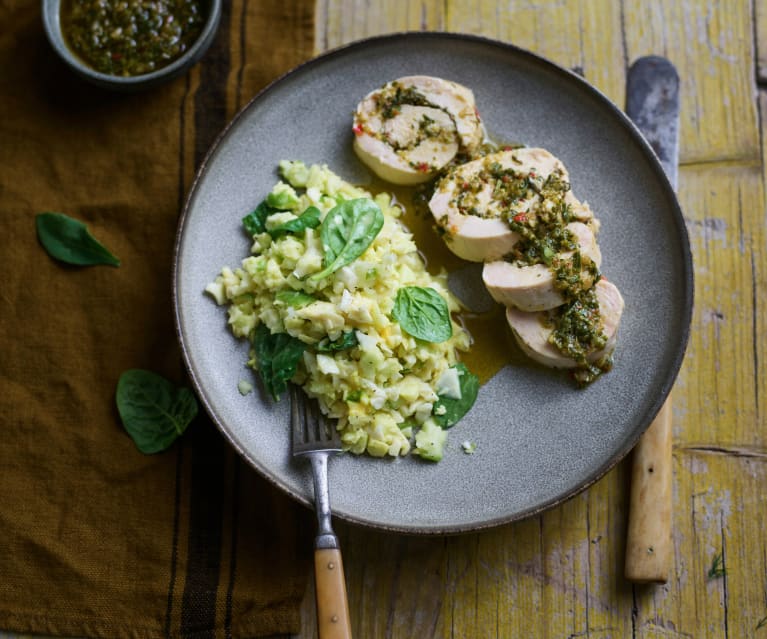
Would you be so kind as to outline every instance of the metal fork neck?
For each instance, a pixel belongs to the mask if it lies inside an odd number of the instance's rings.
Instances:
[[[338,540],[332,529],[327,472],[328,459],[329,451],[317,451],[308,455],[311,461],[318,525],[318,532],[315,541],[315,548],[339,548]]]

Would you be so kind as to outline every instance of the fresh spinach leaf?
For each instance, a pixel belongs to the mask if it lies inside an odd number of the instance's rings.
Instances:
[[[309,278],[316,281],[327,276],[356,259],[367,249],[377,236],[384,224],[384,216],[377,204],[368,198],[361,198],[341,202],[327,213],[323,221],[320,233],[324,252],[323,269]]]
[[[452,335],[452,326],[450,314],[447,304],[444,298],[431,287],[400,287],[396,296],[392,314],[404,330],[412,336],[428,342],[439,343],[449,339]]]
[[[331,341],[328,337],[323,338],[316,346],[316,351],[321,353],[341,351],[352,348],[358,345],[358,340],[355,331],[346,331],[335,340]]]
[[[309,207],[298,217],[268,231],[272,238],[277,238],[287,234],[296,234],[304,232],[308,228],[313,229],[320,225],[320,218],[321,214],[320,210],[315,207]]]
[[[433,406],[433,418],[442,428],[449,428],[458,422],[471,408],[474,404],[478,395],[479,387],[479,378],[468,370],[464,364],[459,362],[453,367],[458,371],[461,395],[460,399],[440,396]]]
[[[301,291],[289,290],[283,290],[277,292],[275,295],[275,300],[296,308],[302,307],[316,301],[315,298]]]
[[[51,257],[66,263],[80,266],[101,264],[115,266],[120,266],[120,260],[93,237],[85,224],[64,214],[45,212],[37,215],[35,221],[38,238],[45,249]]]
[[[163,377],[150,371],[139,369],[132,369],[124,372],[119,379],[116,391],[116,403],[124,427],[140,451],[146,454],[158,453],[166,449],[182,434],[198,412],[198,404],[192,391],[185,387],[177,387]]]
[[[242,218],[242,223],[247,232],[252,236],[266,231],[265,222],[268,217],[277,210],[268,205],[266,201],[262,201],[253,212]]]
[[[253,342],[259,373],[266,389],[275,400],[279,400],[280,395],[287,390],[287,382],[295,375],[298,364],[306,348],[306,344],[286,333],[271,333],[270,329],[261,323],[255,331]]]

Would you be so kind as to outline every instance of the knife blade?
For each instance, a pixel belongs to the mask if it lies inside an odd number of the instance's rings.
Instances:
[[[671,522],[672,516],[672,453],[671,396],[669,395],[661,409],[634,449],[632,460],[630,501],[624,574],[628,580],[643,583],[665,583],[668,579],[672,556]],[[657,55],[637,59],[628,71],[626,113],[639,129],[655,152],[673,188],[677,188],[679,153],[679,77],[673,63]]]

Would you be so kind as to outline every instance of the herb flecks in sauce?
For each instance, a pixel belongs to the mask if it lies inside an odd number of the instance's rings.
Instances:
[[[62,4],[61,18],[64,35],[68,44],[76,54],[97,71],[118,76],[136,76],[152,72],[169,64],[182,55],[199,36],[205,20],[202,0],[68,0]]]

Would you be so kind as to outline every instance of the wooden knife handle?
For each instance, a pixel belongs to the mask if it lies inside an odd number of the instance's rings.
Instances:
[[[320,639],[351,639],[352,635],[345,580],[340,549],[315,549],[315,572],[316,598],[318,622],[318,633]]]
[[[642,583],[665,583],[668,579],[672,555],[671,526],[672,500],[672,438],[671,397],[669,396],[657,416],[634,449],[632,466],[630,504],[625,567],[625,577],[629,580]]]

